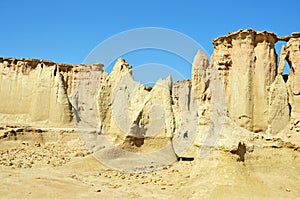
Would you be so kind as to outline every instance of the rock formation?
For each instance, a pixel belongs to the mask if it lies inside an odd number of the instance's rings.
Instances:
[[[171,90],[172,82],[171,78],[164,80],[160,80],[150,89],[139,83],[133,80],[131,67],[126,61],[120,58],[116,63],[111,73],[101,85],[97,95],[97,109],[102,133],[110,138],[111,141],[122,148],[132,151],[146,152],[158,150],[171,141],[175,126],[174,117],[172,107]]]
[[[300,125],[299,123],[300,119],[300,34],[293,34],[293,35],[287,38],[281,38],[284,39],[288,39],[287,45],[282,47],[278,69],[278,74],[282,74],[284,69],[285,61],[285,59],[288,63],[290,67],[290,75],[289,73],[287,84],[289,97],[289,101],[291,108],[291,117],[295,125]]]
[[[186,81],[182,81],[174,82],[173,85],[172,90],[173,106],[172,106],[175,118],[175,125],[176,127],[173,133],[172,140],[174,149],[176,153],[179,157],[194,157],[193,144],[199,123],[199,119],[198,114],[199,111],[197,102],[192,87],[192,82],[188,80],[184,80]]]
[[[26,59],[0,58],[0,113],[1,123],[8,124],[28,125],[51,126],[71,126],[74,116],[79,120],[80,115],[86,110],[90,110],[93,105],[88,99],[92,97],[96,90],[96,85],[98,84],[100,75],[102,72],[102,65],[77,65],[57,64],[48,60]]]
[[[277,75],[274,82],[271,84],[269,94],[268,118],[268,126],[267,133],[270,134],[276,134],[280,132],[289,122],[290,116],[289,118],[290,112],[290,110],[288,100],[288,92],[287,87],[281,75]]]
[[[210,102],[211,94],[209,89],[209,85],[211,76],[210,76],[209,72],[211,72],[210,67],[211,67],[207,57],[201,50],[199,50],[196,55],[193,62],[192,69],[192,89],[193,93],[192,100],[196,99],[197,103],[197,108],[199,111],[200,118],[200,122],[202,125],[206,125],[209,123],[210,117]]]
[[[101,64],[81,65],[58,64],[45,60],[0,58],[0,120],[2,124],[12,124],[37,126],[74,127],[75,123],[84,129],[93,130],[87,133],[84,141],[90,142],[89,148],[105,159],[109,159],[112,153],[116,158],[112,160],[116,166],[125,164],[123,160],[129,158],[135,166],[143,162],[142,166],[146,166],[153,160],[159,158],[162,162],[175,160],[179,157],[195,158],[195,145],[202,150],[209,147],[218,146],[236,152],[240,146],[247,146],[250,151],[248,141],[257,138],[253,132],[266,133],[271,136],[284,132],[289,122],[300,131],[300,49],[300,35],[296,34],[285,37],[278,37],[273,33],[265,32],[259,32],[249,29],[235,32],[218,38],[213,41],[214,51],[210,62],[202,51],[197,52],[193,63],[191,80],[185,80],[173,83],[171,77],[164,80],[159,79],[153,87],[146,86],[134,81],[132,74],[132,67],[123,59],[118,59],[112,71],[109,75],[103,71]],[[282,48],[278,67],[274,44],[279,40],[287,41],[287,45]],[[286,83],[282,75],[285,59],[290,64],[291,72]],[[132,155],[141,154],[138,159]],[[155,154],[149,158],[148,154]]]
[[[300,78],[299,68],[300,62],[300,52],[299,48],[300,44],[300,33],[294,33],[289,36],[279,37],[273,33],[265,32],[259,32],[249,29],[247,30],[241,30],[213,40],[214,48],[214,52],[212,58],[213,65],[218,69],[223,80],[225,87],[227,101],[228,115],[239,125],[251,131],[258,132],[264,132],[276,134],[285,128],[289,122],[291,117],[293,125],[299,124],[300,112],[299,108],[300,104],[299,98]],[[287,42],[287,45],[282,47],[278,67],[277,64],[277,55],[275,51],[274,44],[279,40]],[[285,64],[285,60],[289,63],[291,70],[286,84],[282,76]]]
[[[228,34],[227,36],[218,38],[213,41],[214,47],[214,52],[212,56],[212,60],[215,67],[217,67],[223,77],[227,99],[229,116],[240,125],[252,131],[258,132],[267,130],[268,124],[268,90],[275,78],[276,72],[276,53],[274,47],[277,38],[275,34],[266,32],[257,32],[250,29]]]

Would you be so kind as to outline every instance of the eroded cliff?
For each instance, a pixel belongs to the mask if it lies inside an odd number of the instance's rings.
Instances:
[[[223,77],[226,93],[229,116],[240,125],[248,129],[249,130],[257,132],[266,130],[268,126],[268,91],[276,76],[276,67],[277,57],[274,46],[277,39],[276,34],[265,32],[257,32],[250,29],[231,33],[224,37],[219,37],[213,41],[214,47],[214,52],[212,56],[212,60],[215,67],[217,67]]]
[[[116,63],[111,73],[101,85],[97,95],[97,109],[102,133],[110,138],[113,143],[120,146],[122,148],[132,151],[146,152],[158,150],[163,146],[170,142],[175,128],[174,117],[172,109],[171,90],[172,82],[171,78],[164,80],[160,80],[155,84],[151,90],[139,83],[134,81],[132,74],[132,67],[124,60],[120,58]]]
[[[299,60],[299,34],[283,37],[279,37],[273,33],[265,32],[259,32],[250,29],[246,30],[241,30],[216,39],[214,41],[214,52],[212,56],[212,61],[214,65],[220,72],[225,86],[227,101],[228,113],[231,118],[241,126],[251,131],[258,132],[267,132],[275,134],[284,128],[288,123],[291,115],[293,119],[299,118],[297,102],[297,87],[300,81],[296,79],[299,75],[296,68]],[[283,46],[280,56],[280,60],[277,67],[277,56],[274,45],[279,40],[287,41],[287,46]],[[287,84],[284,81],[282,75],[286,59],[290,63],[291,69]],[[290,105],[293,111],[288,110]]]
[[[43,126],[72,126],[73,119],[80,120],[80,116],[85,110],[89,110],[94,106],[89,99],[93,96],[96,90],[102,70],[102,65],[77,65],[57,64],[51,61],[32,59],[24,59],[2,58],[0,60],[0,120],[2,124],[32,125]]]
[[[213,41],[214,51],[210,63],[204,52],[198,51],[193,62],[191,80],[186,80],[173,83],[171,76],[165,80],[160,80],[152,87],[146,86],[134,81],[132,74],[132,67],[123,59],[118,59],[112,71],[109,75],[103,71],[101,64],[79,65],[56,64],[50,61],[31,59],[20,59],[0,58],[0,116],[2,124],[13,124],[39,126],[69,127],[73,126],[93,129],[93,133],[85,134],[86,142],[90,142],[89,148],[100,153],[101,147],[107,149],[101,153],[107,158],[107,152],[115,150],[115,145],[120,150],[144,154],[159,151],[165,146],[169,146],[163,158],[190,157],[195,157],[196,151],[218,146],[234,152],[241,143],[251,145],[249,140],[253,140],[257,136],[253,132],[270,135],[276,135],[291,130],[300,131],[300,78],[300,47],[299,33],[284,37],[278,37],[273,33],[256,31],[249,29],[235,32],[218,38]],[[279,64],[277,66],[277,56],[274,45],[279,40],[287,41],[287,45],[282,48]],[[285,59],[290,64],[291,72],[287,79],[282,76]],[[104,137],[108,139],[112,146],[102,142],[98,147],[96,142]]]
[[[298,126],[300,125],[299,123],[300,119],[300,34],[293,34],[292,36],[288,38],[288,41],[286,45],[282,47],[278,69],[278,74],[282,74],[284,70],[285,62],[286,61],[287,61],[290,68],[290,73],[288,77],[287,84],[289,100],[289,103],[291,107],[291,116],[293,125]]]

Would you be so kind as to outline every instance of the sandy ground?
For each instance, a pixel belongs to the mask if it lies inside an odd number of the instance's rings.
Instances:
[[[252,153],[246,153],[244,162],[237,161],[238,156],[225,151],[212,150],[206,158],[193,161],[180,161],[156,171],[145,173],[126,173],[106,168],[90,154],[86,151],[78,138],[75,133],[67,139],[57,142],[29,137],[1,138],[0,143],[0,198],[182,198],[300,198],[300,152],[294,149],[286,148],[262,148],[256,147]]]

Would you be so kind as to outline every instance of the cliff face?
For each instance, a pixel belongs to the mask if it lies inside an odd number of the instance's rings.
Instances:
[[[275,34],[267,32],[257,32],[250,29],[231,33],[226,36],[217,38],[213,41],[214,47],[214,52],[212,56],[212,60],[214,65],[220,72],[224,82],[226,93],[228,110],[229,116],[241,126],[251,131],[258,132],[262,132],[266,131],[270,119],[269,110],[269,101],[273,99],[269,98],[270,85],[274,82],[276,76],[277,62],[277,56],[274,47],[277,37]],[[288,117],[285,111],[283,116]]]
[[[97,114],[99,119],[101,132],[114,146],[110,149],[106,145],[107,151],[104,153],[99,151],[100,156],[105,159],[105,154],[115,150],[115,146],[121,149],[128,151],[143,153],[156,152],[168,148],[169,157],[194,157],[193,144],[198,132],[198,124],[207,125],[209,122],[209,100],[207,87],[204,79],[199,71],[205,72],[205,68],[208,67],[208,60],[204,54],[199,51],[194,66],[194,77],[192,81],[186,80],[172,83],[171,76],[165,80],[158,80],[154,86],[150,88],[134,81],[132,74],[132,68],[126,61],[120,58],[116,63],[110,75],[101,83],[96,97],[97,103]]]
[[[292,35],[288,40],[287,45],[282,47],[279,65],[278,69],[278,73],[282,75],[284,67],[285,61],[286,60],[287,61],[290,67],[290,74],[289,74],[287,83],[289,98],[289,102],[291,106],[291,117],[295,125],[299,125],[300,117],[300,35]]]
[[[132,69],[126,61],[120,58],[116,63],[111,73],[101,85],[97,95],[97,109],[102,133],[108,137],[116,145],[127,150],[132,151],[146,152],[158,150],[170,142],[174,131],[175,125],[173,112],[172,108],[171,89],[172,82],[171,78],[164,80],[159,80],[151,89],[137,82],[135,82],[132,76]]]
[[[83,65],[73,65],[70,71],[66,72],[63,72],[63,74],[66,78],[66,87],[68,95],[69,100],[73,108],[73,114],[75,122],[80,124],[80,127],[93,127],[97,126],[98,122],[96,119],[96,102],[95,97],[99,87],[99,84],[107,77],[107,73],[103,71],[103,64],[85,64]]]
[[[193,94],[192,99],[196,101],[197,105],[197,109],[199,110],[200,122],[201,125],[206,125],[209,123],[210,117],[210,106],[211,92],[209,88],[209,79],[211,78],[209,73],[211,72],[210,67],[211,67],[207,57],[203,52],[199,50],[196,55],[193,62],[192,69],[192,88]]]
[[[30,125],[34,124],[44,126],[66,126],[71,125],[74,115],[74,109],[79,117],[81,109],[88,109],[88,105],[81,104],[87,107],[76,107],[76,104],[86,100],[82,96],[88,97],[89,93],[89,89],[86,86],[86,82],[82,81],[82,75],[86,81],[91,82],[90,76],[86,77],[86,72],[97,71],[102,71],[102,67],[90,68],[90,70],[86,70],[86,67],[78,65],[74,66],[62,64],[56,64],[50,61],[31,59],[20,59],[0,58],[0,113],[1,123],[6,124],[17,124]],[[78,97],[78,90],[86,90],[88,91]]]
[[[183,81],[173,82],[172,92],[172,96],[173,102],[172,108],[174,113],[175,123],[176,128],[174,129],[172,143],[173,143],[173,147],[176,153],[180,157],[193,157],[194,153],[192,145],[195,138],[199,122],[198,111],[199,113],[198,105],[195,97],[195,93],[192,87],[192,82],[188,80]]]
[[[45,60],[0,58],[0,120],[2,124],[9,124],[64,127],[77,125],[86,129],[94,128],[94,135],[88,133],[85,141],[90,142],[91,148],[95,147],[101,136],[108,138],[113,145],[130,152],[136,152],[145,154],[159,151],[167,145],[165,155],[160,158],[163,162],[165,157],[173,161],[177,157],[195,157],[193,144],[203,148],[219,144],[219,146],[229,146],[230,150],[236,146],[239,140],[249,140],[253,138],[248,131],[272,134],[278,134],[291,122],[291,129],[300,130],[300,35],[293,35],[286,37],[278,37],[273,33],[250,30],[242,30],[213,40],[214,48],[211,63],[203,52],[197,52],[192,67],[192,79],[172,83],[171,76],[165,80],[160,80],[151,88],[134,81],[131,66],[123,59],[118,59],[113,70],[109,75],[103,71],[101,64],[83,65],[76,65],[58,64]],[[279,40],[287,41],[287,45],[282,48],[279,64],[277,67],[277,55],[273,45]],[[290,64],[291,72],[286,82],[282,75],[285,59]],[[99,153],[106,159],[108,152],[115,153],[115,148],[109,148],[107,143],[100,144],[107,149]],[[151,158],[155,159],[163,153],[159,153]],[[121,162],[113,162],[117,165]]]

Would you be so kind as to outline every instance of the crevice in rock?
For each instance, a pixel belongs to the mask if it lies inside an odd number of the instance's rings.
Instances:
[[[239,156],[237,160],[239,162],[244,162],[245,160],[245,156],[247,149],[246,151],[246,146],[244,142],[239,142],[237,149],[229,151],[233,154],[235,154]]]
[[[132,136],[127,136],[125,140],[125,142],[130,143],[131,146],[134,147],[141,147],[144,143],[144,138]]]
[[[178,161],[194,161],[194,158],[192,157],[178,157]]]
[[[151,86],[144,86],[144,90],[145,90],[149,92],[151,91],[153,87]]]
[[[192,85],[189,85],[188,88],[188,94],[187,98],[188,102],[187,101],[188,109],[189,110],[190,110],[191,96]]]
[[[288,74],[283,74],[282,76],[285,83],[287,83],[288,79],[289,74],[288,76]]]

